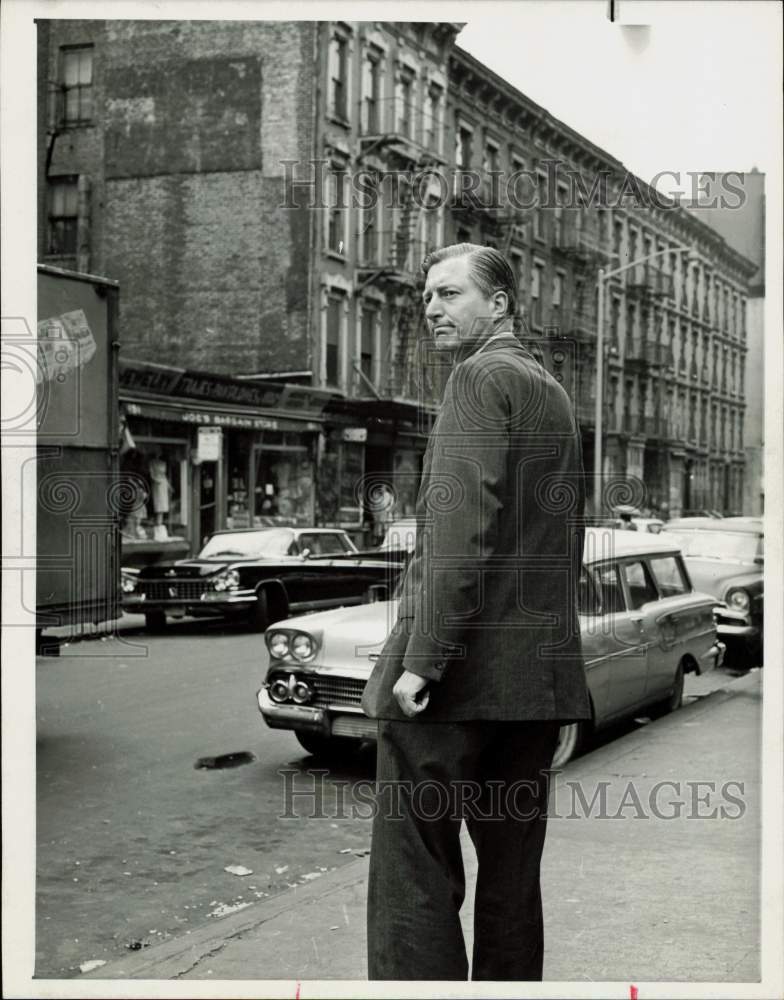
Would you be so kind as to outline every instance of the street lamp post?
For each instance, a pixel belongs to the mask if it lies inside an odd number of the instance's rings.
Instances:
[[[599,267],[597,285],[597,363],[595,413],[593,502],[594,516],[599,517],[602,506],[603,448],[603,418],[605,353],[604,336],[604,285],[606,281],[640,264],[669,253],[692,253],[692,247],[683,245],[663,249],[631,261],[626,264],[608,271]]]

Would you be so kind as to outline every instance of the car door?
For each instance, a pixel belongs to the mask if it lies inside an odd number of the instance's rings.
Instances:
[[[644,702],[648,688],[648,676],[650,657],[649,652],[652,646],[658,644],[660,636],[660,628],[657,618],[659,607],[659,592],[645,558],[639,557],[625,560],[620,565],[621,577],[624,585],[627,611],[630,625],[637,629],[637,638],[638,646],[636,658],[638,669],[634,671],[634,681],[629,680],[629,691],[635,705]]]
[[[612,561],[596,567],[594,571],[600,594],[602,613],[600,626],[607,669],[607,718],[623,715],[643,701],[646,687],[647,659],[641,632],[642,615],[628,607],[628,595],[618,562]]]

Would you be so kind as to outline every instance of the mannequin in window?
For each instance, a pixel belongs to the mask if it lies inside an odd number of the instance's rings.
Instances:
[[[157,541],[163,541],[168,540],[169,536],[165,522],[165,518],[169,511],[169,502],[171,487],[168,479],[166,463],[158,451],[149,463],[149,474],[151,485],[151,497],[154,519],[153,538]]]

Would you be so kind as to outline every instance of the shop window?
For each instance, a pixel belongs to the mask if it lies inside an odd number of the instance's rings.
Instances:
[[[362,509],[360,495],[365,463],[365,442],[345,441],[341,430],[333,430],[327,435],[319,471],[319,506],[321,523],[361,525]]]
[[[253,505],[254,527],[268,526],[280,523],[299,525],[313,524],[314,491],[312,448],[307,444],[303,444],[301,435],[281,432],[264,432],[262,442],[253,448]]]
[[[188,481],[188,442],[184,440],[136,436],[122,452],[120,458],[121,476],[128,486],[127,504],[121,511],[121,530],[124,542],[143,541],[168,541],[187,537],[189,488]]]

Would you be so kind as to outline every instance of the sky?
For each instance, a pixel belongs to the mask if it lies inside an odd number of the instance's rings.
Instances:
[[[775,2],[723,2],[648,2],[619,0],[620,24],[608,21],[606,0],[570,0],[563,2],[524,0],[518,3],[488,2],[479,9],[466,5],[466,24],[457,39],[461,46],[554,115],[617,158],[648,182],[660,171],[686,171],[773,170],[779,157],[781,6]],[[676,191],[674,178],[661,178],[660,190]]]

